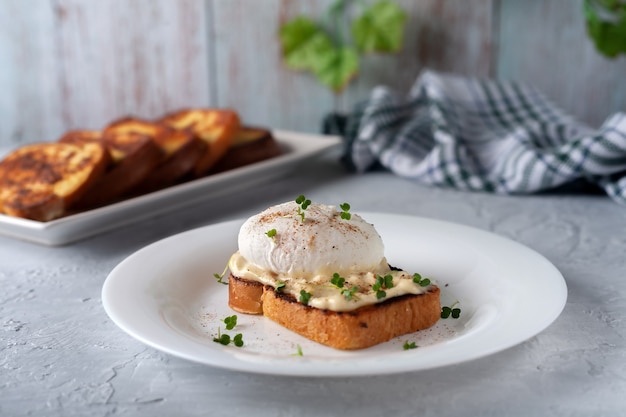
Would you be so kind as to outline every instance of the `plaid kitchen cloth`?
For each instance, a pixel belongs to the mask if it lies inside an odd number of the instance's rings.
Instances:
[[[419,77],[406,98],[400,98],[386,87],[376,87],[368,99],[356,106],[354,112],[346,116],[332,115],[325,120],[324,130],[328,133],[341,133],[345,139],[344,162],[359,173],[381,166],[401,176],[423,184],[467,190],[509,194],[524,194],[556,189],[565,185],[582,182],[601,188],[616,201],[626,205],[626,113],[617,113],[611,117],[596,131],[564,113],[533,88],[518,83],[468,78],[426,70]]]

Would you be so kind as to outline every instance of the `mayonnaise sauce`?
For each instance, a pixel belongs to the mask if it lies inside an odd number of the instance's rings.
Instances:
[[[237,251],[229,260],[229,268],[232,274],[237,277],[258,282],[275,288],[281,282],[285,284],[281,291],[291,295],[298,301],[302,289],[312,295],[307,305],[317,308],[338,311],[350,311],[360,307],[385,301],[391,298],[409,294],[422,294],[430,290],[432,284],[424,287],[413,281],[413,275],[405,271],[391,270],[385,257],[373,271],[343,273],[342,277],[346,280],[343,287],[339,288],[331,283],[333,273],[328,271],[316,272],[308,275],[280,273],[265,270],[249,262]],[[380,288],[386,293],[385,297],[378,299],[376,292],[372,289],[378,276],[392,275],[394,285],[390,288]],[[341,290],[349,290],[356,286],[358,288],[351,297]]]

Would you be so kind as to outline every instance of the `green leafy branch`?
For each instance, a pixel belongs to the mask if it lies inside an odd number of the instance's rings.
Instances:
[[[289,69],[311,72],[319,82],[337,93],[342,91],[357,74],[359,67],[359,55],[377,52],[398,52],[402,46],[407,15],[398,5],[388,0],[378,1],[370,5],[349,0],[338,0],[328,8],[327,16],[330,24],[323,25],[305,16],[298,16],[282,25],[279,32],[283,58]],[[352,42],[348,42],[343,32],[344,24],[348,22],[351,9],[356,3],[361,8],[360,13],[349,25]]]
[[[620,54],[626,53],[626,3],[622,0],[584,0],[584,12],[588,34],[599,52],[610,58],[614,58]]]

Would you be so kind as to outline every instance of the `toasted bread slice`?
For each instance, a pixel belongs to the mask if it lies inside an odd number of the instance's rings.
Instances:
[[[229,274],[229,305],[233,310],[247,314],[260,314],[305,337],[325,345],[344,350],[360,349],[373,346],[399,336],[428,328],[434,325],[440,319],[440,289],[433,285],[428,292],[417,295],[412,294],[391,298],[383,302],[359,308],[353,311],[341,312],[319,309],[302,304],[288,294],[278,292],[272,287],[253,281],[242,279]]]
[[[155,167],[163,160],[163,152],[150,137],[140,133],[132,132],[119,132],[105,130],[100,137],[86,135],[82,135],[78,132],[70,132],[59,140],[63,142],[97,141],[101,143],[108,149],[113,161],[104,175],[71,208],[79,210],[88,209],[112,203],[122,199],[147,178]]]
[[[236,277],[230,273],[228,289],[229,295],[228,303],[230,308],[236,311],[244,314],[259,315],[263,314],[263,304],[262,302],[264,285],[258,282]]]
[[[149,136],[163,152],[163,159],[134,190],[133,194],[140,194],[166,187],[173,184],[192,170],[198,161],[205,153],[207,146],[204,141],[196,137],[188,130],[172,128],[162,123],[150,121],[129,117],[117,121],[111,124],[105,129],[105,133],[116,133],[133,132]]]
[[[113,165],[121,161],[126,156],[127,152],[125,149],[116,147],[112,144],[108,144],[103,141],[103,132],[98,130],[84,130],[79,129],[75,130],[71,130],[65,133],[62,137],[58,139],[58,142],[65,143],[71,143],[78,144],[88,142],[96,142],[102,144],[110,155],[111,164]]]
[[[65,215],[69,207],[86,193],[103,175],[110,161],[108,153],[101,143],[87,142],[78,144],[64,143],[42,143],[23,146],[10,154],[0,163],[0,211],[9,215],[41,221],[48,221]]]
[[[278,156],[282,154],[282,150],[270,131],[266,129],[258,127],[243,126],[237,132],[230,147],[224,156],[216,163],[211,172],[216,173],[236,168]]]
[[[192,135],[190,132],[183,130],[172,130],[171,134],[163,137],[157,142],[164,151],[167,152],[167,156],[135,190],[135,192],[140,194],[157,190],[172,185],[192,172],[199,159],[205,154],[207,147],[206,143]]]
[[[237,113],[231,110],[223,109],[186,109],[167,115],[160,119],[161,123],[179,130],[189,130],[198,138],[202,140],[207,144],[207,148],[204,154],[197,162],[194,168],[193,173],[195,177],[200,177],[207,174],[212,167],[222,158],[229,148],[236,133],[240,127],[240,121]]]

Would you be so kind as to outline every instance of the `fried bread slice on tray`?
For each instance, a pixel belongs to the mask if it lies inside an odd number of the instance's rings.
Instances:
[[[236,168],[278,156],[282,154],[282,150],[273,136],[271,131],[260,127],[242,126],[237,132],[229,148],[226,153],[215,165],[211,170],[211,174]]]
[[[23,146],[9,154],[0,164],[0,211],[9,215],[41,221],[48,221],[65,215],[70,207],[87,192],[102,178],[110,161],[110,156],[100,142],[85,142],[83,143],[42,143]]]
[[[225,154],[229,148],[236,133],[240,127],[240,120],[238,114],[234,111],[226,109],[208,109],[187,109],[179,111],[166,115],[159,120],[161,123],[179,130],[189,130],[196,137],[204,141],[207,145],[205,152],[195,165],[193,171],[193,176],[197,178],[206,175],[210,170]]]
[[[98,142],[105,146],[111,156],[112,162],[105,173],[71,208],[79,210],[88,209],[116,202],[124,197],[145,180],[152,171],[163,159],[163,152],[150,137],[142,133],[130,132],[109,131],[105,129],[99,136],[91,131],[84,131],[78,130],[69,132],[58,140],[62,143]]]
[[[194,136],[189,130],[172,128],[162,123],[150,121],[129,117],[114,122],[105,129],[105,134],[124,133],[133,132],[149,136],[163,152],[163,159],[133,191],[134,194],[140,194],[156,190],[171,185],[192,171],[197,162],[205,153],[207,146],[204,141]]]

